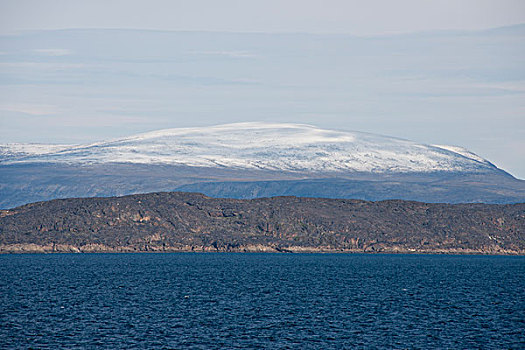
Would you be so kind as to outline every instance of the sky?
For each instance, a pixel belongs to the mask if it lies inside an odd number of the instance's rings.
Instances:
[[[0,0],[0,33],[4,34],[19,30],[82,28],[113,28],[204,31],[339,33],[359,35],[372,35],[435,30],[471,30],[525,23],[525,2],[521,0],[436,0],[322,0],[318,1],[304,0],[184,0],[150,0],[146,1],[128,0]]]
[[[30,142],[73,143],[90,142],[163,128],[220,124],[227,122],[260,121],[307,123],[321,127],[362,131],[400,137],[428,144],[450,144],[466,147],[520,178],[525,176],[525,1],[444,0],[438,1],[332,1],[202,1],[110,1],[0,0],[0,142]]]

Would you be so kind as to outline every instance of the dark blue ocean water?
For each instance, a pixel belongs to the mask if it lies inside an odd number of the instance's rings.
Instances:
[[[296,348],[300,349],[381,348],[525,348],[525,257],[397,255],[290,254],[100,254],[0,255],[0,344],[1,348],[218,348]]]

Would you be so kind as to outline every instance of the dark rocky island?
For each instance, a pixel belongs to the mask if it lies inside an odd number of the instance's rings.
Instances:
[[[200,194],[175,192],[132,195],[123,197],[62,199],[35,203],[0,211],[0,253],[29,252],[148,252],[152,251],[263,252],[331,252],[438,253],[525,254],[525,203],[500,205],[490,204],[434,204],[397,200],[374,202],[358,200],[282,197],[264,198],[248,200],[210,198]]]

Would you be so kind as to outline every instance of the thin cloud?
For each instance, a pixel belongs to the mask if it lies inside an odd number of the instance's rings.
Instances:
[[[258,56],[254,54],[246,51],[189,51],[186,53],[190,54],[197,55],[222,56],[234,58],[254,58]]]
[[[71,53],[73,52],[69,49],[51,48],[47,48],[43,49],[38,49],[32,50],[36,53],[41,55],[50,56],[65,56],[73,54]]]
[[[5,105],[0,106],[0,110],[3,111],[22,113],[30,115],[38,116],[51,115],[55,114],[59,112],[58,106],[50,105],[26,104],[11,104]]]
[[[0,68],[31,68],[54,69],[66,69],[83,68],[88,67],[94,65],[90,65],[81,63],[65,63],[59,62],[61,63],[37,62],[0,62]]]

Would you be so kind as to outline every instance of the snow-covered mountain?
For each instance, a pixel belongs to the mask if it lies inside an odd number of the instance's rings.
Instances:
[[[75,164],[125,163],[142,164],[163,164],[201,167],[243,169],[260,169],[276,171],[321,173],[328,172],[350,172],[395,173],[444,171],[451,172],[483,172],[497,169],[490,162],[460,147],[425,145],[406,140],[366,133],[327,130],[308,125],[295,124],[247,123],[237,123],[209,127],[168,129],[151,132],[105,142],[77,146],[55,145],[7,144],[0,147],[0,164],[11,164],[43,162]]]
[[[516,179],[484,159],[460,147],[424,145],[401,139],[365,133],[328,130],[300,124],[239,123],[197,128],[185,128],[161,130],[119,139],[85,145],[8,144],[0,146],[0,208],[9,208],[26,203],[57,198],[123,195],[127,194],[166,191],[200,192],[214,197],[251,198],[287,195],[312,197],[351,198],[371,200],[404,199],[432,202],[465,202],[512,203],[525,201],[525,181]]]

